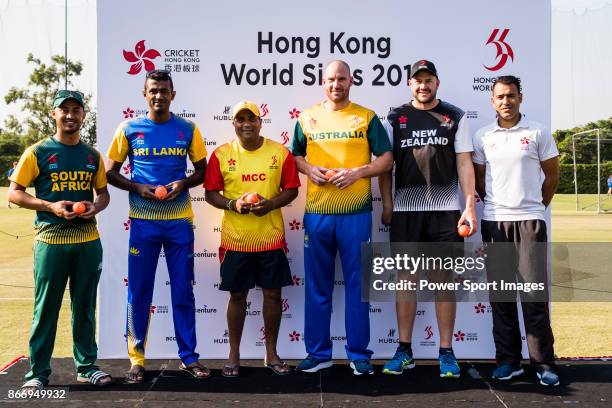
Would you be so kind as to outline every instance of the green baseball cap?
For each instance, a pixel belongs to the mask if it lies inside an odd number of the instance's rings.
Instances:
[[[84,97],[82,93],[78,91],[64,90],[59,90],[55,95],[53,103],[54,108],[58,107],[65,101],[70,99],[74,100],[78,103],[84,108],[85,107],[84,102]]]

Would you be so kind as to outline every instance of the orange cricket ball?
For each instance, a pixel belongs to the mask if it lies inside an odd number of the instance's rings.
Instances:
[[[256,193],[250,193],[245,197],[244,201],[248,203],[255,204],[259,203],[260,200],[258,194]]]
[[[458,229],[458,233],[461,237],[465,237],[464,238],[468,236],[470,232],[470,228],[468,225],[462,224]]]
[[[161,186],[157,186],[154,193],[156,197],[160,200],[162,200],[167,196],[168,192],[165,186],[159,185]]]
[[[73,204],[72,209],[73,212],[78,215],[85,213],[86,209],[86,205],[82,202],[77,202]]]
[[[326,171],[325,176],[328,180],[332,177],[338,173],[335,170],[331,169],[330,169]]]

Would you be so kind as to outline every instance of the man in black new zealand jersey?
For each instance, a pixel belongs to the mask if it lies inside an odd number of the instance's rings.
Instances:
[[[456,106],[436,98],[436,93],[440,82],[434,64],[425,60],[420,60],[412,65],[409,83],[413,97],[411,102],[391,110],[384,124],[392,141],[395,166],[395,193],[393,199],[391,191],[391,172],[379,178],[383,204],[382,223],[391,225],[390,242],[462,242],[456,230],[462,224],[469,223],[471,236],[476,230],[477,224],[474,203],[474,170],[471,162],[472,142],[464,112]],[[386,363],[382,372],[389,374],[400,374],[406,369],[414,367],[411,345],[412,332],[416,311],[416,300],[397,299],[396,304],[400,344],[392,360]],[[440,376],[456,378],[461,374],[452,349],[452,338],[456,309],[454,297],[436,300],[436,313],[440,335]],[[459,183],[466,202],[466,209],[460,214]]]

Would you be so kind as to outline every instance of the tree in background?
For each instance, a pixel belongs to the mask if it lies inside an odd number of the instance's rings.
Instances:
[[[558,130],[553,133],[556,142],[560,153],[560,164],[573,164],[572,145],[572,135],[584,131],[596,129],[600,129],[600,135],[602,139],[607,138],[612,138],[612,116],[611,118],[590,122],[584,125],[565,130]],[[586,138],[584,137],[576,139],[576,162],[580,164],[597,164],[597,145],[595,141],[595,132]],[[612,144],[602,142],[600,152],[601,162],[612,161]]]
[[[0,128],[0,185],[8,185],[8,181],[5,176],[13,161],[18,160],[24,149],[28,146],[55,133],[55,124],[50,115],[51,108],[56,90],[64,88],[65,58],[60,55],[51,56],[51,63],[47,64],[28,53],[27,62],[33,64],[34,68],[29,77],[28,85],[23,88],[12,87],[4,98],[7,105],[12,104],[20,105],[23,113],[23,120],[12,114],[6,118],[3,128]],[[91,109],[91,94],[85,94],[85,102],[87,115],[81,131],[81,140],[92,145],[96,145],[96,112]],[[83,67],[81,62],[68,60],[68,88],[73,90],[73,84],[70,78],[78,77],[82,71]]]
[[[572,135],[587,130],[600,129],[600,139],[612,139],[612,118],[589,122],[585,125],[565,130],[557,130],[553,134],[560,153],[561,173],[560,182],[556,193],[573,194],[575,190],[574,183],[574,172],[572,146]],[[575,139],[576,153],[578,192],[586,194],[593,194],[597,192],[597,146],[595,133]],[[607,176],[612,173],[612,143],[602,140],[600,153],[601,165],[601,176],[599,180],[601,191],[607,192]]]
[[[50,116],[50,112],[55,93],[60,89],[64,89],[65,61],[64,56],[58,55],[51,56],[51,64],[44,64],[40,59],[28,53],[27,62],[33,64],[34,68],[29,77],[28,85],[23,88],[12,87],[4,98],[7,105],[12,104],[19,104],[24,114],[24,120],[19,120],[15,115],[9,115],[5,122],[3,132],[22,136],[24,145],[32,144],[55,133],[55,124]],[[88,114],[81,130],[81,140],[93,146],[96,142],[96,115],[91,108],[91,94],[86,94],[85,99],[85,107]],[[68,89],[74,89],[70,78],[78,77],[82,73],[83,66],[81,62],[68,60],[67,68],[68,74]]]

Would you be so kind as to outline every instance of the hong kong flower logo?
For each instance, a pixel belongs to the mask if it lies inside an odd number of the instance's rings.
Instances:
[[[155,69],[155,66],[152,60],[162,55],[156,49],[146,49],[145,44],[145,40],[138,41],[134,48],[134,52],[123,50],[124,59],[132,64],[127,74],[134,75],[140,73],[144,65],[145,72],[151,71]]]
[[[236,160],[232,158],[230,158],[227,162],[229,166],[235,166],[236,164]]]
[[[299,230],[300,228],[301,223],[295,219],[290,222],[289,221],[290,230]]]
[[[289,111],[290,118],[293,119],[297,119],[299,116],[301,112],[296,108],[293,108],[293,109]]]
[[[300,336],[302,335],[298,332],[296,331],[292,331],[294,332],[289,333],[289,337],[291,342],[298,341],[300,341]]]
[[[126,277],[124,277],[123,282],[124,280],[124,285],[127,286],[128,286],[128,278]]]
[[[122,170],[125,175],[130,174],[131,170],[131,165],[128,163],[126,163],[122,168]]]
[[[153,314],[155,313],[156,306],[152,305],[150,307],[150,313]]]
[[[477,314],[484,314],[485,312],[485,307],[482,303],[478,303],[478,304],[474,306],[475,312]]]
[[[123,113],[123,117],[126,119],[131,118],[135,117],[134,116],[135,111],[129,107],[126,108],[126,109],[122,111]]]
[[[408,120],[409,119],[405,116],[400,116],[398,120],[400,124],[406,124]]]
[[[454,333],[454,337],[455,341],[464,341],[465,337],[465,333],[464,333],[460,330],[456,333]]]
[[[521,140],[521,144],[524,145],[529,145],[530,141],[528,137],[523,137]]]
[[[262,341],[266,340],[266,333],[265,328],[263,325],[260,329],[261,337],[259,337],[259,340]]]
[[[126,231],[130,229],[131,221],[130,219],[127,219],[123,224]]]
[[[482,201],[481,198],[478,193],[475,193],[474,196],[475,202],[478,203]]]
[[[295,286],[299,286],[301,281],[301,278],[295,275],[293,275],[292,278],[292,285]]]

